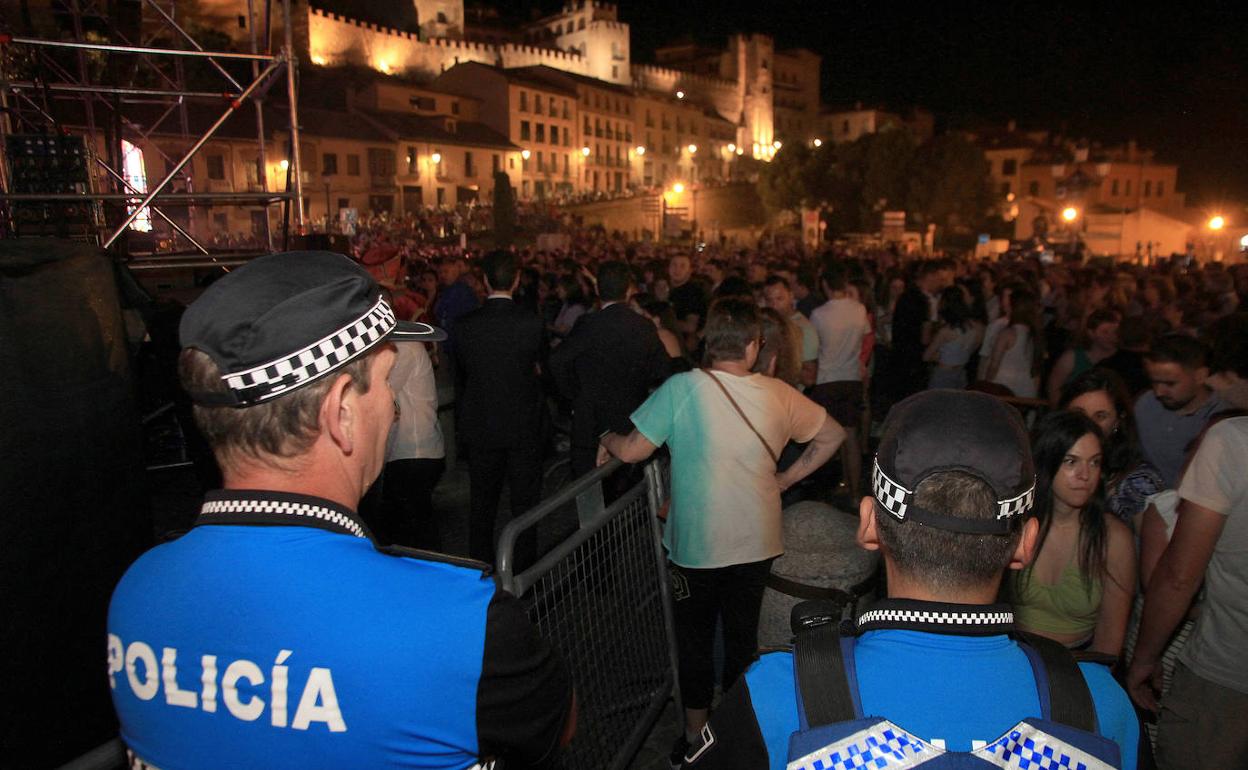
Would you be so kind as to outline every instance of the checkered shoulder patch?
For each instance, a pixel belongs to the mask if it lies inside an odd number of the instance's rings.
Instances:
[[[971,753],[998,767],[1013,770],[1114,770],[1113,766],[1100,759],[1025,722],[1021,722],[1000,739]]]
[[[272,398],[320,377],[336,369],[367,351],[397,326],[396,318],[385,298],[379,297],[377,303],[361,317],[292,355],[244,371],[228,373],[222,376],[241,404],[253,404]]]
[[[945,753],[945,751],[914,736],[890,722],[885,720],[787,764],[787,770],[855,770],[859,768],[872,768],[898,770],[917,767]]]

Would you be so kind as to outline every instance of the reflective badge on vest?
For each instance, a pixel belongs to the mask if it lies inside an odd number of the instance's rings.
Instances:
[[[910,734],[888,720],[864,719],[794,733],[790,740],[788,770],[855,770],[859,768],[898,770],[921,767],[926,770],[983,769],[994,767],[1016,770],[1115,770],[1116,746],[1106,739],[1086,734],[1077,736],[1090,745],[1085,749],[1056,736],[1028,720],[1020,722],[995,741],[971,752],[949,751]],[[1045,720],[1034,720],[1039,724],[1050,725]],[[807,751],[794,760],[794,753]],[[809,752],[812,744],[822,746]]]

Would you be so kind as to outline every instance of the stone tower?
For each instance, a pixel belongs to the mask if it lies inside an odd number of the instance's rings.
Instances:
[[[418,19],[422,39],[444,38],[459,39],[464,38],[464,7],[463,0],[412,0]]]

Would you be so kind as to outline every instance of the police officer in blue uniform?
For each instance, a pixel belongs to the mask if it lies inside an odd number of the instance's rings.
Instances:
[[[395,358],[394,343],[443,339],[435,326],[398,322],[372,277],[346,257],[322,251],[263,256],[220,279],[188,308],[181,325],[180,376],[195,403],[196,418],[223,471],[225,489],[209,494],[191,532],[146,553],[130,568],[114,592],[108,621],[107,674],[124,741],[137,767],[204,768],[487,767],[500,758],[511,768],[550,764],[574,727],[575,704],[568,673],[557,655],[537,634],[517,600],[500,590],[483,565],[434,554],[376,547],[355,507],[380,472],[396,405],[386,378]]]
[[[1129,701],[1103,664],[1078,663],[1058,644],[1016,633],[1010,606],[995,603],[1005,569],[1021,569],[1034,555],[1037,523],[1026,516],[1033,500],[1035,477],[1026,432],[1016,412],[990,396],[965,391],[935,390],[909,397],[889,412],[873,472],[873,497],[862,500],[858,538],[860,546],[883,553],[889,595],[843,623],[834,609],[809,602],[794,609],[794,650],[764,654],[725,696],[683,764],[690,768],[846,769],[851,768],[1136,768],[1140,727]]]

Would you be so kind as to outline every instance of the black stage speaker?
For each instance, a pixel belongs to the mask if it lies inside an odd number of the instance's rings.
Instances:
[[[0,621],[0,681],[6,696],[0,700],[0,765],[15,767],[54,767],[117,736],[106,673],[106,614],[110,594],[125,569],[151,543],[152,527],[126,335],[110,256],[86,243],[34,238],[0,240],[0,371],[6,373],[0,391]]]
[[[10,172],[10,190],[16,194],[83,195],[90,191],[89,158],[84,137],[77,135],[22,135],[9,135],[5,141],[5,150]],[[18,237],[93,238],[102,221],[99,203],[85,198],[73,201],[18,201],[11,204],[12,229]]]

